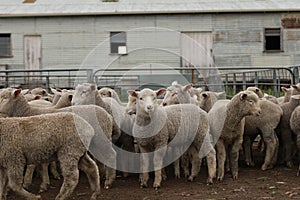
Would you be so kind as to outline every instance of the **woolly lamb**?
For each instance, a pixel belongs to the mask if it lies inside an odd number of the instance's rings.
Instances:
[[[167,91],[164,97],[162,105],[164,106],[176,104],[185,103],[191,103],[197,105],[198,105],[198,101],[191,97],[191,95],[190,91],[192,88],[192,84],[190,84],[183,86],[177,83],[177,81],[174,81],[171,86],[170,85],[167,89]]]
[[[198,102],[195,98],[191,97],[197,95],[191,95],[191,90],[196,90],[192,88],[192,84],[190,84],[183,86],[177,83],[177,81],[174,81],[171,86],[167,88],[166,93],[163,100],[163,106],[177,104],[191,104],[191,103],[198,106]],[[189,158],[185,153],[181,158],[182,168],[184,169],[184,173],[186,177],[188,176],[189,172],[189,165],[190,159],[192,162],[192,158]],[[173,164],[175,164],[175,177],[179,178],[180,174],[179,161],[177,161]],[[214,150],[211,152],[209,152],[208,157],[215,157],[215,152]]]
[[[285,88],[287,87],[281,87],[281,89],[285,94],[284,96],[280,97],[277,98],[278,103],[280,104],[284,103],[289,102],[290,98],[292,94],[293,87]]]
[[[295,85],[291,85],[292,89],[291,95],[299,95],[300,93],[300,83],[299,83]]]
[[[217,180],[224,180],[224,168],[226,156],[226,149],[227,147],[229,161],[232,175],[234,180],[238,178],[238,163],[239,151],[241,147],[243,140],[243,136],[245,120],[244,117],[252,114],[259,115],[261,110],[258,101],[258,97],[254,92],[250,91],[242,91],[234,96],[231,100],[219,100],[214,104],[212,108],[208,113],[211,134],[213,138],[214,143],[216,143],[218,170]]]
[[[204,91],[200,93],[197,99],[199,103],[200,108],[201,108],[207,112],[211,109],[213,105],[224,93],[225,92],[220,92],[220,93],[208,91]]]
[[[22,117],[45,114],[49,113],[66,112],[73,112],[77,114],[83,118],[92,125],[95,131],[95,137],[93,137],[91,145],[89,149],[97,159],[106,160],[111,162],[115,162],[116,154],[111,145],[112,135],[112,126],[113,122],[112,118],[104,109],[94,105],[78,106],[74,106],[60,109],[48,108],[43,108],[33,107],[29,105],[24,96],[20,94],[20,90],[16,90],[11,88],[8,88],[3,90],[0,94],[0,113],[6,114],[10,117]],[[108,168],[107,170],[105,186],[106,188],[110,187],[116,175],[114,169]],[[48,184],[46,180],[43,180],[41,187],[42,191],[47,189]],[[28,184],[32,181],[26,177],[25,180],[26,184]],[[100,150],[99,152],[99,147],[106,150],[104,155]],[[28,174],[33,174],[29,170]],[[27,175],[27,177],[31,175]]]
[[[290,120],[290,125],[291,129],[295,135],[296,137],[296,143],[297,147],[298,159],[299,165],[297,175],[298,177],[300,174],[300,121],[299,123],[300,115],[300,106],[299,106],[295,108],[295,109],[292,113]]]
[[[94,84],[84,83],[86,84],[78,84],[75,89],[72,101],[72,105],[96,105],[101,107],[105,109],[108,113],[112,115],[114,120],[112,137],[113,143],[116,143],[119,138],[121,134],[120,127],[125,114],[124,109],[115,99],[111,98],[102,98],[98,93],[96,85]]]
[[[279,150],[278,159],[279,163],[285,162],[287,167],[293,167],[292,157],[293,151],[293,146],[294,144],[292,140],[292,134],[290,124],[290,118],[292,113],[296,107],[300,105],[300,95],[295,95],[291,96],[290,101],[285,103],[281,104],[280,105],[283,111],[283,115],[276,131],[277,134],[279,139]]]
[[[44,107],[48,107],[52,106],[52,103],[48,101],[41,99],[36,99],[38,100],[33,100],[28,102],[31,106]]]
[[[104,108],[113,116],[115,122],[114,124],[113,139],[113,143],[120,147],[124,150],[134,152],[134,141],[132,135],[132,129],[134,120],[134,116],[131,116],[126,113],[126,107],[118,102],[114,98],[108,97],[102,98],[98,91],[96,90],[96,86],[97,85],[93,84],[86,83],[81,85],[77,85],[75,90],[74,97],[72,100],[72,105],[81,105],[94,104]],[[125,158],[120,157],[121,161],[121,165],[126,164]],[[124,177],[128,175],[127,173],[124,173]],[[129,164],[131,163],[126,162]],[[125,166],[120,166],[123,167]]]
[[[98,91],[100,95],[102,98],[106,97],[110,97],[115,99],[120,105],[126,106],[126,103],[123,103],[120,99],[116,91],[112,89],[107,87],[104,87],[102,88]]]
[[[255,166],[252,157],[252,149],[251,151],[252,143],[259,133],[262,135],[262,138],[266,145],[266,152],[264,164],[262,165],[261,169],[264,170],[274,167],[273,166],[276,162],[279,143],[276,135],[275,130],[279,123],[283,112],[280,106],[270,101],[264,99],[260,99],[259,104],[261,108],[261,114],[258,116],[246,116],[245,118],[244,139],[243,143],[246,163],[249,166]],[[250,87],[246,89],[255,92],[260,98],[264,96],[260,89],[255,87]]]
[[[209,152],[214,150],[209,139],[209,126],[207,114],[197,106],[190,104],[186,104],[172,105],[164,107],[159,106],[156,102],[158,96],[166,91],[162,89],[156,92],[150,89],[144,89],[140,92],[132,91],[128,91],[130,95],[137,98],[136,111],[136,119],[133,130],[133,134],[137,141],[142,155],[142,165],[143,173],[141,181],[141,186],[146,188],[149,177],[148,172],[150,159],[148,154],[154,150],[154,156],[153,158],[155,174],[155,178],[153,186],[156,189],[160,187],[162,178],[161,171],[166,152],[168,147],[175,148],[182,147],[187,145],[187,153],[193,158],[191,174],[189,178],[191,181],[197,176],[200,169],[200,153],[203,157]],[[212,157],[208,164],[215,165],[207,167],[209,168],[208,182],[211,184],[215,175],[216,159]],[[205,147],[202,152],[200,152],[201,145]],[[186,144],[186,142],[190,142],[190,144]]]
[[[23,177],[23,171],[26,164],[37,163],[42,163],[56,158],[60,163],[62,174],[64,178],[60,191],[56,198],[62,200],[68,198],[74,190],[78,182],[79,176],[78,168],[82,169],[87,175],[93,193],[91,199],[96,199],[100,192],[100,188],[98,168],[94,161],[90,158],[86,151],[94,134],[93,128],[84,120],[80,117],[72,113],[57,113],[38,116],[19,118],[0,118],[0,170],[0,197],[5,199],[7,188],[8,185],[13,191],[26,198],[31,200],[36,199],[41,199],[41,196],[30,193],[22,187]]]

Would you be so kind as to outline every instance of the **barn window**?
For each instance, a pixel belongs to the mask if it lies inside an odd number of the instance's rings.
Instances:
[[[11,55],[11,34],[9,33],[0,33],[0,57],[10,57]]]
[[[111,53],[126,54],[126,33],[124,32],[111,32],[110,35],[110,39]]]
[[[279,28],[266,28],[264,32],[265,42],[264,40],[265,45],[264,46],[264,50],[269,52],[276,51],[282,51],[282,38],[281,29]]]

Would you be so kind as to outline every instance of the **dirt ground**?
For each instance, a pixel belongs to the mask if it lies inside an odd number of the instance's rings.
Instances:
[[[139,188],[138,176],[134,174],[127,178],[118,177],[114,183],[113,187],[108,190],[102,189],[102,193],[100,199],[108,200],[112,199],[119,200],[158,200],[165,199],[172,200],[195,199],[244,199],[300,199],[300,177],[297,177],[296,174],[298,167],[294,167],[293,169],[289,169],[283,166],[277,166],[273,169],[265,171],[261,171],[258,165],[262,164],[262,160],[256,161],[258,167],[246,167],[241,160],[240,165],[239,176],[238,180],[232,180],[230,174],[227,174],[224,181],[215,183],[214,185],[206,185],[207,170],[203,166],[199,175],[194,182],[187,182],[187,180],[183,178],[178,180],[172,178],[171,169],[169,167],[168,176],[169,178],[165,181],[163,181],[162,186],[159,190],[155,191],[152,187],[144,188]],[[78,200],[88,200],[91,194],[85,174],[81,174],[79,183],[72,195],[71,199]],[[48,191],[42,194],[43,200],[50,200],[54,199],[58,192],[62,181],[51,179],[51,185]],[[30,192],[37,193],[40,180],[41,179],[35,178],[34,183],[30,189]],[[23,199],[11,192],[10,192],[8,196],[8,200],[20,200]],[[148,185],[152,185],[153,179],[151,178]]]

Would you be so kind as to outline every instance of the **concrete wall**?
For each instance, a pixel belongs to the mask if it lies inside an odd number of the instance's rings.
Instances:
[[[0,33],[12,33],[13,58],[0,58],[0,64],[23,65],[23,45],[24,35],[42,35],[42,68],[65,68],[92,67],[96,69],[100,67],[115,67],[130,68],[142,66],[159,66],[180,67],[180,32],[211,32],[213,36],[213,53],[216,66],[253,66],[287,65],[300,64],[300,28],[283,29],[283,39],[284,51],[276,53],[263,53],[263,28],[281,27],[281,19],[288,17],[300,17],[299,13],[233,13],[231,14],[196,14],[166,15],[136,15],[110,16],[54,17],[16,18],[0,18]],[[110,53],[109,33],[113,31],[127,31],[127,40],[128,54],[121,56]]]

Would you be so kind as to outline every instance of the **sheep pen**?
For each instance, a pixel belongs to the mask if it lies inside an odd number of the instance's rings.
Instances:
[[[119,176],[118,175],[114,183],[115,186],[109,190],[102,190],[99,199],[170,199],[174,200],[191,199],[234,199],[238,198],[253,199],[278,199],[299,198],[300,196],[297,186],[299,182],[299,177],[295,176],[298,166],[290,170],[280,165],[276,165],[273,169],[266,171],[261,171],[260,167],[263,163],[264,159],[254,143],[253,153],[256,166],[252,168],[247,167],[243,161],[244,155],[242,151],[240,152],[239,167],[239,179],[233,181],[226,177],[223,182],[219,182],[213,185],[206,185],[207,172],[206,171],[206,166],[202,167],[197,179],[189,183],[184,178],[176,179],[173,176],[173,167],[167,167],[166,171],[169,179],[163,183],[163,188],[157,191],[150,188],[146,189],[140,189],[138,182],[138,175],[134,174],[126,178]],[[81,200],[89,199],[92,194],[88,188],[89,183],[84,173],[80,172],[80,177],[78,185],[70,197],[70,199]],[[49,189],[44,193],[40,194],[44,200],[54,199],[59,190],[63,180],[53,180],[51,177],[51,183]],[[39,190],[40,179],[33,179],[33,183],[28,190],[33,193],[37,193]],[[21,198],[13,192],[9,192],[6,200],[20,200]],[[229,173],[224,175],[229,178]],[[150,172],[150,177],[154,176]]]

